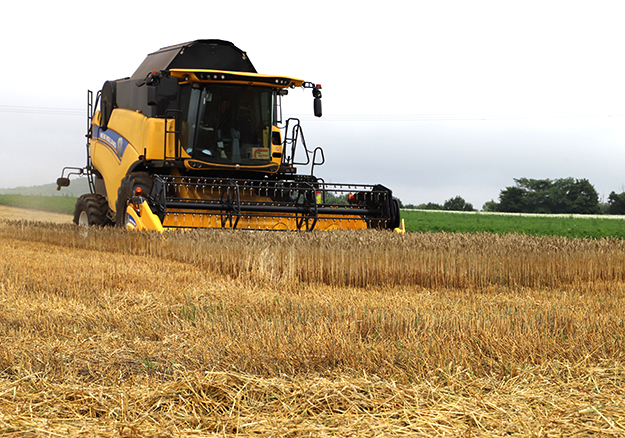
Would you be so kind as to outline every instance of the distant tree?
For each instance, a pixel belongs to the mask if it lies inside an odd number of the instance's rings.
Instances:
[[[456,196],[445,201],[443,205],[443,210],[456,211],[475,211],[472,204],[468,203],[460,196]]]
[[[520,187],[508,187],[501,191],[499,198],[499,211],[504,212],[524,212],[526,209],[526,190]]]
[[[576,180],[573,182],[571,178],[566,187],[566,195],[568,212],[583,214],[596,214],[600,213],[599,197],[597,192],[593,185],[586,179]]]
[[[551,200],[555,201],[558,196],[558,193],[552,191],[553,187],[552,181],[548,179],[539,180],[524,178],[515,179],[516,186],[524,191],[523,202],[523,208],[519,210],[520,212],[533,213],[552,213]]]
[[[515,179],[516,185],[502,190],[500,194],[499,210],[507,212],[546,213],[568,213],[595,214],[600,212],[599,199],[597,192],[590,182],[586,179],[579,180],[571,178],[566,178],[553,180],[545,179],[540,180],[524,178]]]
[[[612,191],[608,198],[608,214],[625,215],[625,192],[618,194]]]
[[[489,212],[495,212],[499,211],[499,206],[494,200],[490,200],[485,203],[484,204],[482,207],[482,211]]]

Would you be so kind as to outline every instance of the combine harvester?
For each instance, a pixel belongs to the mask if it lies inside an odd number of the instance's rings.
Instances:
[[[281,120],[281,98],[287,95],[289,88],[301,87],[312,89],[315,116],[321,117],[321,86],[295,78],[258,74],[246,54],[231,43],[219,40],[200,40],[161,49],[149,55],[130,78],[106,82],[94,99],[92,91],[88,93],[87,167],[66,167],[57,181],[58,189],[69,184],[69,175],[87,175],[91,193],[82,195],[76,203],[74,222],[81,225],[116,225],[124,228],[159,230],[181,228],[222,228],[256,230],[315,230],[375,228],[400,230],[400,206],[389,188],[379,185],[332,184],[314,176],[315,167],[325,162],[322,148],[307,149],[299,119]],[[310,174],[297,174],[297,166],[310,166]]]

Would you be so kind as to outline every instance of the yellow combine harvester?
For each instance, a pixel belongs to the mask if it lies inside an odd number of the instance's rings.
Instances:
[[[59,188],[69,185],[69,175],[87,175],[91,193],[81,196],[76,203],[74,222],[83,225],[115,225],[128,228],[160,230],[174,228],[229,228],[257,230],[312,230],[376,228],[393,229],[400,225],[399,205],[389,189],[379,185],[332,184],[314,176],[314,168],[325,161],[322,148],[307,149],[299,119],[281,120],[281,99],[290,88],[300,87],[312,89],[315,116],[321,117],[321,86],[295,78],[258,74],[246,54],[231,43],[219,40],[199,40],[162,49],[149,55],[130,78],[106,82],[95,97],[89,91],[87,164],[85,168],[66,167],[57,181]],[[310,166],[310,174],[297,174],[297,166]]]

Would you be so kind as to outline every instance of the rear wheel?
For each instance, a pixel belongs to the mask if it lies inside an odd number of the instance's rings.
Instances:
[[[83,226],[103,226],[111,224],[107,215],[109,210],[107,200],[104,196],[97,194],[86,194],[79,197],[75,206],[74,218],[73,220],[75,224]]]
[[[120,227],[125,228],[127,221],[127,215],[126,210],[128,201],[134,194],[137,187],[141,188],[145,196],[149,195],[153,182],[151,176],[145,172],[133,172],[126,175],[122,181],[118,190],[118,198],[116,204],[116,209],[115,224]]]

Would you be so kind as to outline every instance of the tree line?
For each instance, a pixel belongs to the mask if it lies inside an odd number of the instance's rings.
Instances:
[[[492,202],[488,203],[486,210],[505,212],[538,213],[553,214],[598,214],[602,212],[597,191],[587,179],[564,178],[560,179],[544,179],[514,178],[515,185],[504,189],[500,193],[498,203]]]
[[[403,204],[401,200],[397,199],[400,205],[400,208],[411,209],[437,210],[460,211],[476,211],[471,203],[466,202],[461,196],[456,196],[445,201],[444,204],[430,203],[417,205],[411,204]],[[328,191],[325,195],[324,202],[338,204],[348,204],[348,194],[335,194]]]
[[[543,179],[515,178],[513,186],[507,187],[501,191],[497,203],[493,200],[485,203],[482,211],[555,214],[614,214],[625,215],[625,192],[618,194],[614,191],[610,193],[607,202],[600,202],[599,196],[593,185],[586,179],[563,178],[559,179]],[[431,203],[417,205],[407,204],[404,208],[411,208],[435,210],[475,211],[472,205],[468,203],[459,195],[446,201],[443,205]]]
[[[408,204],[404,205],[400,200],[400,207],[408,209],[436,210],[453,211],[476,211],[472,204],[467,202],[460,196],[456,196],[447,200],[442,204],[434,203],[430,202],[417,205],[412,204]]]

